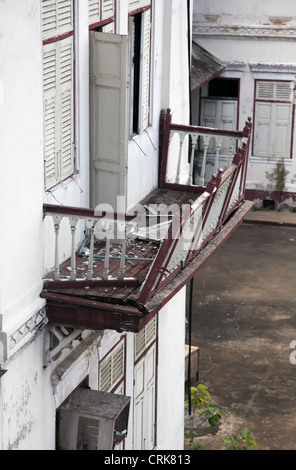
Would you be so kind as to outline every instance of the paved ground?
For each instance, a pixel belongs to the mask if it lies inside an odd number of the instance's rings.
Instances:
[[[276,213],[271,213],[269,218],[262,213],[255,213],[250,216],[201,270],[195,278],[194,283],[192,345],[200,346],[200,363],[199,382],[207,385],[215,404],[226,411],[227,416],[215,435],[202,436],[204,450],[215,450],[224,449],[221,438],[240,431],[244,426],[249,428],[261,450],[287,450],[296,449],[296,365],[290,363],[291,341],[296,340],[296,232],[296,214],[285,219],[282,212],[276,220],[270,220],[276,217]]]

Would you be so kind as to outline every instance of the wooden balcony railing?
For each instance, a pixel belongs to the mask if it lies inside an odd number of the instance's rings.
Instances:
[[[188,265],[198,253],[218,232],[229,217],[242,202],[244,198],[245,185],[251,132],[251,118],[247,121],[243,131],[228,131],[172,124],[169,109],[163,121],[163,134],[162,161],[159,186],[166,189],[196,192],[196,199],[187,207],[174,215],[166,237],[161,246],[143,286],[138,301],[144,304],[158,291]],[[200,136],[217,137],[225,136],[241,140],[241,145],[232,157],[229,167],[224,170],[220,170],[212,176],[206,187],[197,185],[188,184],[191,181],[194,155],[194,144]],[[167,169],[169,161],[171,137],[176,131],[180,137],[179,155],[174,182],[167,182]],[[180,183],[182,154],[185,136],[191,136],[192,144],[190,167],[187,184],[184,184]]]
[[[162,155],[160,177],[160,186],[164,186],[168,182],[177,184],[181,184],[182,170],[182,164],[188,161],[188,174],[183,179],[186,185],[191,185],[205,187],[213,174],[217,174],[220,168],[227,169],[233,162],[233,158],[235,154],[247,151],[251,132],[251,119],[249,118],[242,131],[228,130],[211,128],[196,126],[189,126],[172,123],[172,116],[169,108],[162,118],[163,145],[160,150]],[[206,177],[206,166],[209,160],[213,161],[212,166],[212,174]],[[198,159],[201,159],[201,163],[199,173],[194,175],[194,170],[198,168],[196,164]],[[174,143],[175,145],[175,153],[172,158],[171,151]],[[169,168],[173,174],[174,181],[172,181],[169,172]],[[227,150],[227,155],[221,153],[221,149]],[[172,166],[170,160],[173,160],[174,164]],[[238,152],[234,151],[239,147]],[[221,162],[223,156],[223,166]]]
[[[94,256],[98,255],[94,255],[95,235],[96,231],[96,237],[103,241],[104,247],[104,255],[99,255],[104,260],[104,265],[102,277],[103,280],[108,280],[109,276],[109,263],[111,256],[110,252],[112,243],[121,246],[121,254],[117,258],[119,261],[119,269],[115,279],[120,280],[124,278],[125,258],[125,252],[129,223],[135,217],[115,213],[109,214],[105,212],[100,214],[96,211],[90,209],[44,204],[44,217],[52,217],[55,235],[55,254],[53,279],[56,281],[61,281],[60,270],[60,259],[59,254],[61,219],[68,219],[69,223],[68,230],[68,235],[71,241],[70,275],[68,280],[73,281],[82,280],[93,281],[93,268]],[[76,265],[77,253],[76,247],[77,243],[75,239],[78,221],[84,221],[84,231],[88,240],[87,271],[86,276],[78,279]],[[103,223],[98,225],[101,220]],[[83,256],[82,250],[81,255]]]
[[[47,279],[52,287],[59,289],[72,289],[67,298],[71,295],[81,299],[84,294],[80,291],[84,287],[95,286],[102,289],[106,287],[119,286],[132,289],[127,296],[125,291],[125,303],[140,306],[141,312],[144,305],[192,262],[195,258],[217,234],[235,212],[234,228],[241,221],[247,208],[244,196],[251,131],[251,118],[247,121],[243,131],[230,131],[173,124],[169,109],[162,117],[160,154],[161,160],[159,187],[142,201],[144,230],[145,235],[140,237],[139,220],[132,211],[131,215],[112,213],[108,219],[108,214],[86,209],[51,205],[44,205],[44,215],[53,219],[55,238],[54,272]],[[83,221],[88,238],[87,268],[83,275],[76,270],[77,255],[76,228],[79,221]],[[60,273],[59,243],[61,221],[66,218],[69,222],[68,233],[71,249],[71,258],[68,262],[66,276]],[[203,169],[205,165],[210,138],[217,139],[215,165],[216,172],[205,185]],[[232,139],[232,144],[240,142],[236,152],[230,155],[226,168],[222,170],[218,168],[221,139],[226,137]],[[202,172],[199,176],[201,184],[193,184],[193,175],[195,148],[201,138],[204,143]],[[95,296],[107,302],[107,293],[95,291],[88,302],[92,302]],[[144,226],[152,212],[158,221],[154,226]],[[161,227],[162,236],[157,240],[151,236],[153,232]],[[95,275],[93,269],[95,256],[101,259]],[[165,212],[166,207],[170,210],[171,201],[175,201],[174,210],[169,216]],[[179,137],[179,148],[176,150],[176,142],[172,142],[172,138],[176,133]],[[112,243],[119,246],[116,252],[111,250]],[[118,294],[115,301],[119,303],[124,299]],[[97,238],[104,248],[97,247]],[[44,296],[50,300],[50,295],[48,291]],[[73,293],[73,289],[80,289],[79,293]],[[244,204],[244,209],[236,210]],[[114,236],[114,223],[117,231]],[[134,250],[129,250],[132,243]],[[167,215],[167,223],[163,222]],[[184,177],[184,167],[187,171]],[[184,147],[185,138],[187,142]]]

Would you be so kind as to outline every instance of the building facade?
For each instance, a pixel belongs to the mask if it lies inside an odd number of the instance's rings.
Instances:
[[[258,3],[254,1],[238,4],[231,1],[196,1],[193,23],[193,43],[201,47],[214,56],[206,60],[216,65],[206,77],[200,88],[193,87],[193,106],[194,122],[203,125],[210,125],[236,130],[248,116],[253,116],[253,133],[247,183],[247,194],[259,208],[268,204],[277,209],[293,209],[295,205],[295,79],[296,68],[294,57],[295,25],[296,12],[294,2],[287,2],[283,5],[275,1]],[[227,150],[222,148],[225,162]]]
[[[58,447],[57,425],[60,406],[76,387],[85,380],[91,389],[119,393],[133,398],[129,406],[128,433],[123,446],[127,449],[152,448],[156,445],[164,447],[183,448],[183,356],[177,352],[184,349],[184,290],[174,300],[174,327],[169,336],[165,334],[171,314],[169,305],[164,307],[163,314],[155,316],[140,335],[124,331],[65,328],[61,325],[49,325],[46,313],[46,300],[40,297],[44,278],[54,265],[54,232],[51,218],[43,216],[43,204],[90,208],[101,202],[113,204],[119,194],[125,210],[138,202],[158,185],[159,116],[162,107],[171,107],[179,122],[188,123],[188,66],[174,68],[175,60],[183,61],[183,51],[187,49],[187,8],[181,1],[116,0],[10,0],[1,3],[1,74],[0,81],[1,103],[1,241],[6,248],[1,268],[0,343],[1,382],[0,387],[0,448],[5,449],[54,449]],[[71,249],[64,233],[68,230],[62,226],[60,234],[59,264],[70,256]],[[77,226],[76,249],[84,238],[84,230]],[[100,55],[99,71],[96,53]],[[171,420],[175,426],[166,426]]]
[[[195,273],[241,222],[250,205],[244,198],[251,120],[245,123],[241,132],[190,127],[190,64],[192,3],[178,0],[5,0],[0,5],[1,65],[0,77],[1,223],[2,259],[0,273],[0,448],[6,450],[98,449],[182,449],[184,434],[184,398],[185,288]],[[198,138],[211,139],[214,134],[227,136],[239,143],[226,170],[217,172],[201,185],[193,185],[191,147]]]

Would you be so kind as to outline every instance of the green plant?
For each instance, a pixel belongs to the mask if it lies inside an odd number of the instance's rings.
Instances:
[[[253,448],[258,449],[258,447],[248,428],[244,428],[239,434],[238,437],[234,434],[230,436],[223,439],[223,443],[227,449],[228,450],[246,450],[250,447],[255,447]]]
[[[211,402],[211,396],[206,387],[202,384],[198,384],[197,387],[191,387],[190,392],[191,403],[195,410],[195,414],[200,418],[197,428],[199,428],[207,421],[213,429],[216,427],[221,419],[225,414],[224,410],[216,408]],[[202,441],[195,439],[198,437],[198,433],[197,429],[192,429],[184,431],[189,437],[189,445],[195,450],[201,449]]]
[[[195,439],[198,438],[198,433],[197,429],[201,427],[206,420],[212,428],[215,428],[219,423],[223,416],[226,416],[225,410],[216,408],[212,403],[211,395],[204,384],[198,384],[197,387],[191,387],[190,392],[191,403],[195,410],[195,413],[200,419],[198,426],[194,429],[185,430],[185,432],[189,437],[189,445],[195,450],[200,450],[202,443],[202,441]],[[248,428],[244,428],[239,434],[238,437],[234,434],[228,437],[225,437],[222,441],[227,450],[246,450],[250,447],[258,448],[257,445]],[[187,399],[186,403],[188,403]]]
[[[209,424],[213,427],[217,426],[222,416],[221,415],[225,416],[224,410],[220,409],[218,410],[211,402],[211,396],[207,389],[203,384],[200,384],[195,387],[191,387],[191,401],[195,409],[195,413],[200,417],[204,417],[204,421],[208,421]]]
[[[266,172],[266,176],[272,184],[272,189],[273,189],[281,193],[284,191],[285,185],[286,177],[289,173],[290,172],[286,170],[285,165],[282,161],[278,161],[280,162],[277,162],[275,167],[271,173]]]

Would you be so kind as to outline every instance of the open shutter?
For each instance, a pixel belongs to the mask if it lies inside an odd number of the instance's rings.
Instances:
[[[150,5],[151,4],[151,0],[129,0],[129,12],[137,10],[137,9],[145,7]]]
[[[141,95],[140,104],[141,108],[140,113],[141,118],[140,123],[141,131],[147,128],[149,124],[149,111],[150,99],[149,101],[150,93],[150,30],[150,26],[151,22],[150,17],[151,11],[150,9],[143,12],[143,21],[142,28],[143,32],[142,39],[142,55],[141,78]]]
[[[90,100],[90,125],[91,129],[90,140],[91,158],[93,167],[92,184],[92,202],[94,206],[103,203],[111,204],[115,210],[118,196],[125,196],[125,172],[127,148],[127,37],[123,36],[90,31],[90,75],[91,79]]]

